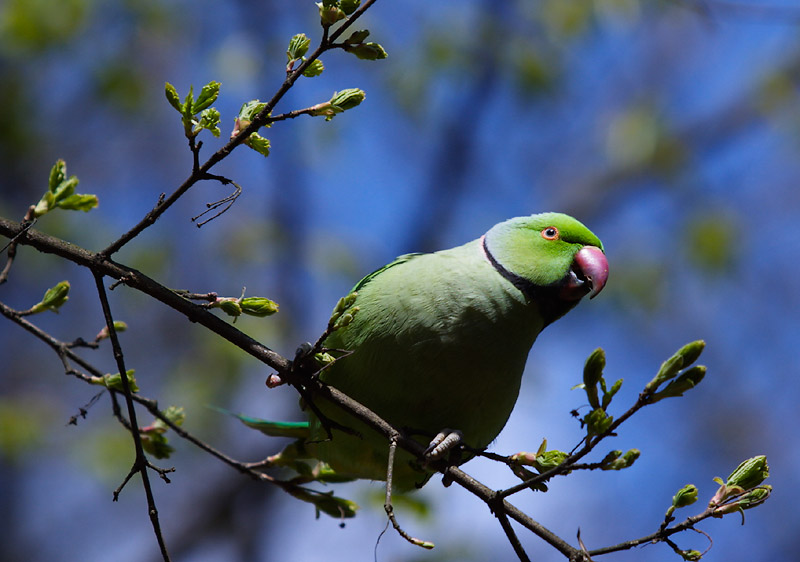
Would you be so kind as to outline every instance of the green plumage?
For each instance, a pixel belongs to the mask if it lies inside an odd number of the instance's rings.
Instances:
[[[351,309],[353,322],[333,332],[324,342],[325,349],[350,351],[322,372],[321,379],[370,408],[393,426],[406,432],[426,445],[437,432],[446,428],[462,431],[465,445],[480,449],[487,447],[503,428],[515,404],[529,349],[542,329],[568,311],[590,290],[595,294],[605,282],[607,268],[600,241],[585,226],[565,214],[547,213],[509,220],[492,228],[484,237],[455,248],[430,254],[408,254],[362,279],[354,289],[357,295]],[[321,399],[314,402],[325,416],[360,433],[362,438],[334,429],[331,440],[315,415],[310,414],[310,439],[305,448],[306,453],[328,463],[339,475],[378,480],[385,479],[389,443],[383,437]],[[394,488],[402,490],[423,484],[429,475],[410,455],[398,451],[394,473]]]

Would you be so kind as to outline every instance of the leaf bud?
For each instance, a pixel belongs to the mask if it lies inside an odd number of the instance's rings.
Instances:
[[[672,506],[675,508],[683,508],[696,502],[698,498],[698,488],[693,484],[687,484],[674,495],[672,499]]]
[[[291,39],[287,51],[287,57],[290,62],[302,58],[307,53],[311,40],[304,34],[296,34]]]
[[[70,288],[70,283],[65,280],[48,289],[40,302],[35,305],[30,309],[30,313],[33,314],[48,310],[55,312],[67,301]]]
[[[761,455],[743,461],[731,474],[728,478],[726,485],[730,487],[736,486],[744,490],[748,490],[761,484],[769,475],[769,469],[765,455]]]
[[[278,304],[271,300],[263,297],[248,297],[241,299],[240,304],[243,313],[251,316],[264,317],[274,314],[278,311]]]

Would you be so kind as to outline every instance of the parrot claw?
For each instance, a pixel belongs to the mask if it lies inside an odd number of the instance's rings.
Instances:
[[[443,429],[432,440],[424,452],[425,457],[429,460],[437,460],[443,457],[447,452],[451,451],[463,442],[463,435],[461,431],[448,429]]]

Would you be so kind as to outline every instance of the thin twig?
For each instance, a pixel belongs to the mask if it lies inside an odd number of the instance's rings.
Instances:
[[[189,320],[204,326],[271,367],[280,373],[289,372],[290,362],[277,353],[240,331],[235,327],[202,307],[183,298],[170,289],[160,284],[138,270],[117,263],[99,253],[94,253],[31,228],[21,240],[19,244],[31,246],[42,252],[57,255],[92,271],[121,281],[126,285],[150,296],[181,313]],[[0,234],[10,238],[17,235],[21,229],[20,224],[0,217]]]
[[[122,349],[116,331],[102,275],[98,273],[93,273],[99,298],[108,330],[114,356],[120,375],[121,384],[127,407],[135,451],[135,460],[130,472],[123,483],[114,493],[114,501],[118,498],[119,493],[134,472],[139,471],[146,497],[149,517],[164,561],[169,562],[169,556],[164,538],[162,533],[155,500],[149,480],[148,469],[150,465],[145,455],[138,426],[131,388],[127,377]]]
[[[392,502],[392,488],[394,461],[398,442],[396,436],[389,440],[389,449],[387,470],[386,487],[384,509],[393,527],[398,534],[407,541],[412,544],[427,549],[431,549],[435,546],[432,542],[419,539],[410,535],[400,526],[395,517]]]
[[[208,158],[206,162],[198,166],[196,160],[190,175],[171,195],[159,201],[155,207],[145,215],[143,219],[127,232],[99,253],[107,258],[113,255],[147,228],[155,223],[161,215],[198,182],[206,178],[211,169],[219,162],[225,158],[238,146],[268,122],[269,116],[278,103],[300,77],[309,65],[313,63],[322,53],[333,48],[335,40],[355,23],[363,13],[378,0],[367,0],[329,35],[329,28],[323,25],[323,36],[318,47],[297,67],[287,75],[286,79],[261,111],[252,119],[251,123]],[[200,148],[191,145],[193,154],[196,158]]]
[[[530,559],[521,544],[510,522],[506,513],[503,508],[502,502],[498,503],[496,501],[490,504],[490,508],[499,521],[508,540],[521,562],[530,562]]]

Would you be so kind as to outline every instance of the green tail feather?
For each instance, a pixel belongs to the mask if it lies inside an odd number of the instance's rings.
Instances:
[[[307,421],[297,422],[276,422],[234,413],[223,408],[215,406],[209,406],[220,412],[234,417],[238,419],[245,425],[251,428],[256,429],[269,436],[278,437],[286,437],[298,439],[306,439],[309,435],[309,424]]]

